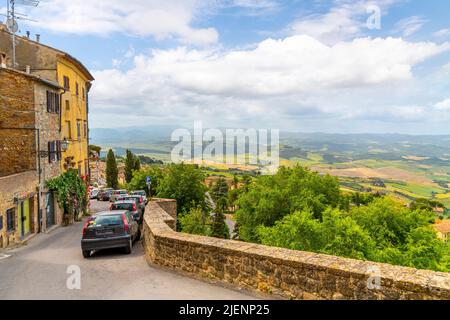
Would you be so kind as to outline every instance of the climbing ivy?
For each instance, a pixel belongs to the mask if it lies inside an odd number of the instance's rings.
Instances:
[[[87,189],[84,181],[79,176],[77,170],[70,170],[46,182],[48,189],[54,191],[58,202],[64,210],[64,214],[77,219],[80,212],[86,212],[87,206]]]

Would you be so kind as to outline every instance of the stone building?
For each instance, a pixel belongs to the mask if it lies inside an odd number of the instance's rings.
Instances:
[[[61,155],[60,96],[61,88],[58,84],[21,71],[5,68],[5,64],[0,64],[0,111],[2,115],[0,119],[0,248],[20,243],[35,234],[46,230],[53,225],[61,223],[62,219],[62,214],[54,198],[45,188],[45,181],[59,175],[61,171]]]
[[[81,177],[88,179],[90,175],[89,170],[89,125],[88,121],[89,103],[88,95],[93,77],[84,65],[72,56],[60,50],[42,44],[37,37],[35,41],[28,37],[16,36],[16,69],[24,72],[28,70],[32,74],[59,84],[64,90],[61,103],[61,112],[62,136],[63,140],[68,142],[68,148],[62,152],[61,170],[66,171],[70,169],[77,169]],[[0,22],[0,52],[6,53],[6,65],[12,68],[12,42],[11,35]]]

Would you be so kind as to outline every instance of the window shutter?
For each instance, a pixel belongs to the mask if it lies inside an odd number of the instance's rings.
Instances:
[[[52,161],[52,142],[49,141],[48,144],[48,155],[49,163],[53,162]]]
[[[47,112],[51,112],[50,108],[51,104],[50,103],[50,93],[48,90],[46,93],[46,100],[47,108]]]
[[[57,146],[57,160],[60,161],[61,159],[61,141],[58,141],[56,142]]]
[[[55,94],[55,112],[59,114],[60,112],[60,95],[56,93]]]

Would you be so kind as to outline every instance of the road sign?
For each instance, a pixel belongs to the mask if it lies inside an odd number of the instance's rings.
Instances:
[[[147,184],[151,184],[152,180],[153,179],[149,176],[146,177],[146,182]]]

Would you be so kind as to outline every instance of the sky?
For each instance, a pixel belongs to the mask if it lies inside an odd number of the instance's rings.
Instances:
[[[111,0],[42,0],[36,9],[19,5],[18,11],[37,21],[20,21],[21,32],[39,33],[43,43],[62,49],[81,60],[92,72],[96,79],[90,93],[90,126],[96,128],[162,125],[192,127],[195,121],[202,121],[204,127],[274,129],[304,132],[361,133],[450,134],[450,0],[381,0],[377,1],[355,0]],[[6,0],[0,6],[4,12]]]

